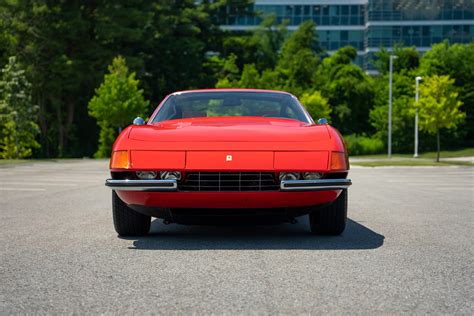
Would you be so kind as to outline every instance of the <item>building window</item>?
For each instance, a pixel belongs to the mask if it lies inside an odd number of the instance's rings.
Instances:
[[[349,37],[348,33],[350,32],[348,31],[341,31],[340,36],[341,40],[343,41],[347,41]]]

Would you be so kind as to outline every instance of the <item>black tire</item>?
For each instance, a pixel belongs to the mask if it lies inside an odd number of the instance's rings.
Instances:
[[[334,202],[327,206],[317,208],[311,213],[309,215],[310,228],[312,233],[320,235],[340,235],[344,230],[346,225],[347,217],[347,190],[343,190],[339,196]]]
[[[112,200],[113,216],[114,226],[117,233],[121,236],[136,236],[145,235],[149,233],[151,222],[151,217],[137,212],[128,207],[118,196],[116,192],[112,190]]]

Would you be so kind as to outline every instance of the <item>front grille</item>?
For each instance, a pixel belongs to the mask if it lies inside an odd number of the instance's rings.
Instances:
[[[238,192],[247,191],[275,191],[279,189],[279,184],[275,181],[275,177],[273,173],[263,172],[250,172],[246,173],[242,172],[194,172],[192,173],[187,173],[184,182],[178,186],[179,190],[184,191],[234,191]]]

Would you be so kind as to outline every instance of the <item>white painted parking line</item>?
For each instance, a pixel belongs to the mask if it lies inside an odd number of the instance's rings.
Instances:
[[[468,186],[473,184],[472,182],[464,181],[456,181],[452,180],[452,182],[434,183],[431,181],[418,181],[414,182],[400,181],[388,181],[385,183],[395,184],[399,184],[411,186],[425,185],[434,186],[460,186],[464,185]]]
[[[449,190],[453,191],[460,190],[470,190],[474,191],[474,187],[465,187],[467,186],[461,187],[436,187],[434,186],[430,189],[439,190]]]
[[[45,191],[45,189],[35,188],[1,188],[0,186],[0,191]]]
[[[83,179],[70,179],[72,178],[57,179],[47,178],[35,177],[35,181],[37,181],[55,183],[62,185],[64,182],[69,183],[82,183],[89,184],[87,183],[93,184],[105,182],[105,177],[96,179],[87,179],[89,180]],[[32,181],[31,180],[30,178],[24,178],[24,182],[22,178],[17,178],[15,180],[19,181],[20,179],[21,183],[25,183]]]
[[[79,184],[73,183],[52,183],[38,182],[27,181],[23,182],[2,182],[1,181],[0,186],[5,185],[17,185],[36,186],[76,186]]]

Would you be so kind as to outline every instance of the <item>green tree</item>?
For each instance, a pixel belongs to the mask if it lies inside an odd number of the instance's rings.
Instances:
[[[109,74],[106,74],[103,82],[96,91],[96,95],[91,99],[88,106],[90,115],[96,119],[101,129],[99,141],[99,148],[95,157],[109,157],[115,136],[114,129],[119,131],[126,126],[137,116],[144,116],[149,102],[145,101],[143,95],[143,90],[138,88],[139,81],[135,77],[135,73],[128,70],[124,58],[120,56],[115,58],[109,68]]]
[[[319,63],[319,53],[318,39],[314,22],[310,21],[306,21],[301,24],[296,31],[291,34],[283,44],[282,49],[276,68],[280,75],[284,84],[281,88],[290,91],[299,96],[303,91],[312,87],[312,80]]]
[[[351,62],[357,55],[355,48],[348,46],[340,49],[334,54],[324,59],[313,76],[314,78],[314,87],[322,92],[323,95],[328,99],[330,104],[334,106],[332,113],[332,120],[334,124],[343,134],[347,134],[367,132],[368,128],[367,123],[369,115],[369,111],[373,104],[375,95],[372,82],[368,76],[356,65]]]
[[[421,61],[419,75],[425,76],[438,75],[448,75],[452,78],[459,94],[459,98],[463,103],[461,110],[466,113],[466,120],[458,126],[457,130],[460,135],[452,135],[457,137],[457,144],[463,146],[474,146],[474,43],[464,44],[450,44],[446,41],[441,43],[433,45],[431,50],[425,53]],[[450,142],[456,141],[451,135]]]
[[[265,69],[261,74],[259,87],[263,89],[278,89],[282,86],[281,81],[279,74],[276,70],[272,69]]]
[[[320,91],[316,91],[312,92],[304,92],[300,98],[301,102],[306,108],[312,117],[316,121],[320,118],[329,118],[332,110],[329,104],[327,99],[322,95]]]
[[[238,57],[236,64],[241,70],[245,64],[254,64],[259,71],[263,71],[266,69],[273,69],[278,62],[279,52],[288,32],[287,27],[288,21],[278,24],[275,15],[269,15],[263,17],[262,23],[249,33],[239,34],[235,34],[235,32],[230,32],[224,36],[222,53],[225,58],[233,54]]]
[[[163,0],[159,1],[150,1],[152,8],[153,17],[146,27],[146,38],[141,46],[149,56],[146,60],[143,75],[146,86],[150,90],[150,94],[153,99],[160,99],[165,95],[174,91],[192,88],[207,87],[216,83],[214,76],[205,66],[209,66],[207,53],[221,50],[224,32],[219,26],[222,10],[228,6],[236,14],[243,12],[243,8],[249,4],[249,0],[232,1],[224,0],[213,1],[207,0],[202,1],[186,0],[177,1],[173,0]]]
[[[143,84],[144,94],[154,101],[161,100],[165,94],[175,90],[213,86],[217,80],[212,63],[208,63],[209,52],[222,50],[222,43],[225,32],[219,27],[224,10],[229,4],[237,14],[249,4],[250,0],[238,0],[231,3],[227,0],[181,1],[168,0],[158,1],[139,0],[135,1],[57,1],[34,0],[30,1],[0,1],[0,64],[4,63],[7,56],[15,55],[25,67],[32,86],[33,102],[39,105],[41,151],[37,151],[38,155],[49,157],[89,155],[96,150],[97,127],[93,119],[88,115],[87,104],[102,79],[102,74],[113,57],[119,54],[127,59],[130,69],[135,72]]]
[[[252,33],[250,40],[251,43],[255,43],[256,49],[252,51],[255,53],[251,62],[255,63],[257,68],[261,71],[275,67],[278,61],[278,54],[287,35],[288,31],[287,29],[288,21],[284,20],[281,24],[277,24],[277,19],[275,15],[269,15],[263,17],[262,23]]]
[[[414,119],[411,108],[414,98],[414,79],[418,74],[418,68],[420,61],[420,57],[419,53],[415,47],[405,47],[400,44],[395,44],[392,53],[384,48],[375,54],[376,58],[373,62],[375,66],[378,70],[379,74],[373,77],[371,81],[375,95],[373,103],[369,113],[369,121],[371,125],[376,131],[373,136],[384,143],[387,141],[388,129],[388,83],[389,59],[390,55],[394,55],[398,57],[394,61],[393,69],[392,128],[392,147],[394,151],[401,152],[406,152],[413,149],[413,141]]]
[[[254,64],[249,64],[245,65],[240,79],[238,83],[237,82],[237,87],[244,88],[260,88],[260,75]]]
[[[114,1],[99,1],[94,9],[94,28],[96,41],[101,44],[98,48],[100,53],[105,58],[111,59],[118,54],[126,58],[128,65],[131,69],[144,70],[145,61],[152,57],[150,53],[145,48],[149,34],[150,26],[155,14],[153,2],[146,0],[136,0],[132,1],[120,0]],[[141,52],[137,54],[137,44],[140,48]]]
[[[283,44],[281,54],[278,62],[281,67],[287,68],[291,65],[292,61],[292,57],[297,54],[302,50],[309,50],[315,53],[319,52],[319,44],[318,37],[316,31],[316,24],[312,21],[308,20],[299,25],[298,29],[296,30],[287,38]]]
[[[420,129],[432,134],[436,134],[437,142],[437,156],[436,161],[439,162],[440,154],[440,129],[446,128],[448,129],[456,127],[465,117],[465,113],[460,111],[462,103],[458,98],[459,95],[454,86],[454,80],[447,76],[441,76],[435,75],[430,77],[425,78],[420,87],[420,98],[417,106],[419,110],[419,123]]]
[[[25,70],[18,64],[15,57],[10,57],[7,63],[1,72],[0,83],[0,156],[5,159],[17,158],[23,158],[31,156],[33,147],[38,149],[39,145],[35,138],[40,130],[37,124],[37,113],[38,107],[33,105],[31,95],[31,85],[27,79],[25,74]]]
[[[408,72],[418,68],[420,61],[420,55],[416,47],[405,47],[402,45],[398,44],[394,46],[392,53],[383,47],[379,52],[375,53],[376,58],[374,62],[375,66],[381,74],[386,74],[389,70],[389,61],[390,55],[394,55],[398,57],[393,61],[393,73]]]
[[[414,114],[410,111],[415,98],[415,86],[414,78],[416,77],[415,73],[409,73],[401,72],[393,74],[393,87],[392,91],[393,95],[392,102],[392,147],[394,152],[406,152],[413,149]],[[376,131],[374,137],[379,139],[386,143],[388,134],[388,75],[379,75],[371,80],[375,93],[374,102],[369,113],[369,121],[371,125]],[[420,134],[420,137],[425,136]]]
[[[237,56],[233,54],[224,59],[217,57],[213,58],[213,62],[218,65],[220,69],[217,73],[218,81],[216,84],[216,88],[228,88],[235,87],[240,77],[240,70],[236,64]]]
[[[312,80],[319,62],[317,33],[316,35],[315,25],[312,21],[308,21],[301,24],[299,28],[294,32],[283,42],[280,55],[277,51],[274,52],[278,58],[276,61],[268,61],[269,65],[276,64],[275,68],[265,68],[260,71],[258,65],[253,63],[243,64],[241,73],[239,70],[237,55],[232,54],[223,60],[220,58],[221,69],[216,87],[221,88],[229,87],[252,88],[277,89],[289,91],[296,95],[300,95],[305,91],[312,89]],[[268,44],[258,44],[266,46],[266,50],[279,49],[281,33],[276,39],[267,35],[267,39],[263,42]],[[259,34],[272,31],[269,29],[264,32],[262,26],[259,31],[254,33],[255,38]],[[283,25],[281,31],[283,34]]]
[[[18,56],[19,62],[25,65],[32,87],[33,102],[39,106],[40,141],[42,145],[41,154],[45,156],[64,156],[71,155],[82,144],[76,144],[79,137],[95,137],[95,129],[83,127],[94,122],[87,115],[86,104],[92,95],[94,86],[98,83],[97,69],[101,69],[98,55],[102,57],[102,50],[95,37],[93,18],[97,3],[86,5],[79,1],[55,1],[36,0],[32,1],[4,1],[0,3],[4,30],[12,36],[8,49],[10,55]],[[83,144],[85,148],[92,141],[87,140]],[[80,122],[82,128],[77,128],[75,122]]]

